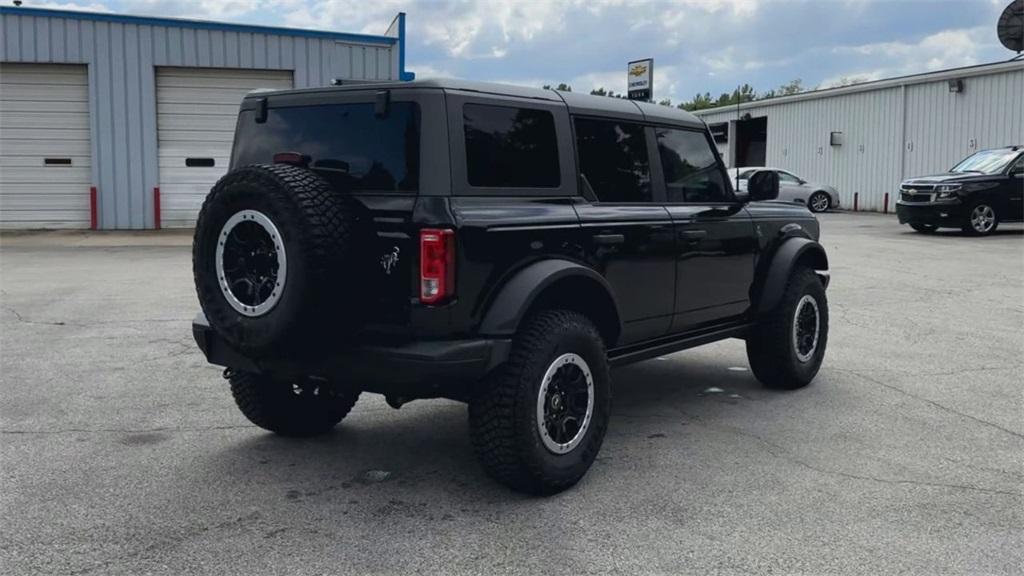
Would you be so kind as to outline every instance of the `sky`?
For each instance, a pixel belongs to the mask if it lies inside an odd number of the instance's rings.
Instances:
[[[421,77],[453,77],[537,86],[566,82],[579,92],[601,87],[619,92],[625,90],[627,61],[650,57],[655,59],[654,97],[679,102],[708,91],[715,96],[746,82],[760,92],[800,78],[806,88],[827,87],[845,78],[876,79],[1009,59],[1014,55],[999,44],[995,31],[996,20],[1010,0],[526,0],[80,0],[63,2],[25,0],[25,6],[112,11],[126,14],[193,18],[243,23],[383,34],[396,13],[407,12],[407,68]]]

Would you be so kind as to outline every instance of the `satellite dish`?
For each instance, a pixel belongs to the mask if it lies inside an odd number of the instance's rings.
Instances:
[[[997,25],[997,32],[1000,42],[1008,49],[1019,53],[1024,51],[1024,0],[1013,0],[1005,9],[999,19]]]

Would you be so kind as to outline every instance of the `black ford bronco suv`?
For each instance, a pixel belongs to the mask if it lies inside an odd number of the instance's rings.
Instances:
[[[230,170],[210,191],[198,218],[193,247],[194,278],[202,311],[193,324],[194,338],[211,363],[223,367],[239,409],[256,425],[286,436],[326,433],[346,415],[363,391],[382,393],[394,408],[416,398],[449,398],[467,402],[472,442],[486,472],[516,490],[552,494],[576,483],[594,462],[610,420],[610,368],[729,338],[743,338],[754,375],[769,388],[792,389],[807,385],[817,373],[826,349],[828,265],[817,222],[806,208],[768,201],[778,193],[778,177],[770,171],[753,176],[744,195],[734,193],[705,123],[688,113],[667,107],[605,97],[457,81],[419,81],[251,94],[241,104]]]

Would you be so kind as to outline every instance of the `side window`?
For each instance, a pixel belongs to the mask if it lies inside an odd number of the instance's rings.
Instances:
[[[560,174],[556,135],[553,114],[544,110],[471,104],[464,104],[463,111],[468,183],[472,186],[485,187],[536,188],[553,188],[560,186]]]
[[[1024,154],[1017,159],[1011,167],[1009,173],[1011,176],[1014,175],[1024,174]]]
[[[781,182],[789,183],[794,184],[799,184],[800,180],[793,175],[783,171],[777,171]]]
[[[577,118],[575,125],[580,171],[590,185],[601,202],[624,202],[635,203],[652,201],[650,166],[643,125],[624,122]]]
[[[665,178],[668,201],[697,203],[712,202],[725,202],[733,200],[725,187],[722,171],[716,160],[710,144],[703,132],[658,127],[656,131],[659,151]]]
[[[747,180],[754,171],[755,170],[749,169],[747,170],[743,170],[739,172],[738,177],[739,179],[743,180]]]

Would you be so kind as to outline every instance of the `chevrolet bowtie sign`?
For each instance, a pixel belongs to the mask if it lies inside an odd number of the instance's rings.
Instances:
[[[627,72],[627,94],[629,99],[636,100],[651,101],[653,93],[653,59],[645,59],[628,63]]]

